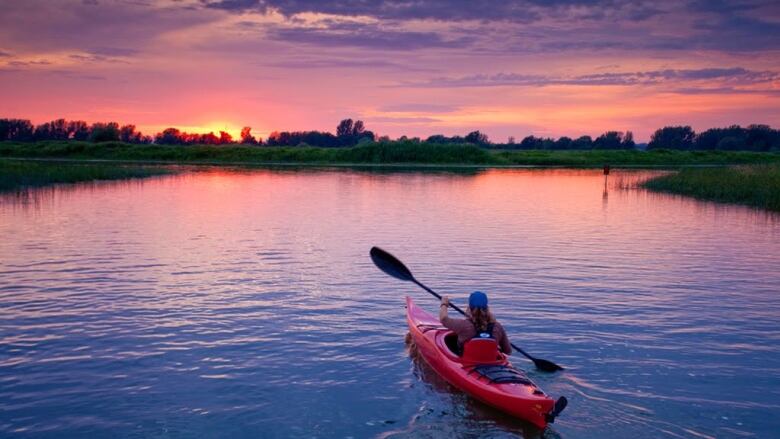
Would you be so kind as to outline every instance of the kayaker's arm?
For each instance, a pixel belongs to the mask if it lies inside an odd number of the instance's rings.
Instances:
[[[501,325],[500,337],[498,341],[500,350],[507,355],[511,355],[512,351],[512,347],[507,335],[505,331]]]
[[[440,306],[439,316],[439,320],[444,324],[445,320],[449,319],[448,318],[449,299],[448,296],[442,296]]]

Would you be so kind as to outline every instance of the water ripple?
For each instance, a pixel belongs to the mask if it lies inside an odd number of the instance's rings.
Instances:
[[[408,294],[433,311],[437,305],[424,292],[379,274],[366,255],[372,245],[384,246],[407,261],[417,277],[461,304],[474,288],[488,291],[493,308],[514,341],[535,355],[562,363],[568,371],[556,375],[528,372],[549,394],[569,396],[571,406],[544,437],[770,437],[780,430],[780,295],[780,220],[749,209],[648,193],[619,183],[607,188],[599,172],[562,170],[489,171],[466,174],[383,173],[319,170],[208,170],[136,183],[63,188],[30,194],[35,203],[0,200],[0,248],[0,437],[492,437],[535,436],[539,432],[457,392],[426,368],[405,345],[403,297]],[[612,172],[626,182],[648,177],[648,172]],[[521,356],[514,363],[529,366]]]

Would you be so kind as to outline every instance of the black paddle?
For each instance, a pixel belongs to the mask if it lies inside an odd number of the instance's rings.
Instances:
[[[387,274],[400,280],[413,282],[437,298],[441,300],[441,296],[417,280],[406,266],[399,260],[389,253],[377,247],[372,247],[370,251],[371,259],[378,268]],[[555,372],[564,368],[550,361],[533,357],[517,346],[511,343],[512,347],[526,357],[534,362],[535,366],[539,369],[546,372]],[[465,316],[465,312],[455,305],[450,303],[450,307]]]

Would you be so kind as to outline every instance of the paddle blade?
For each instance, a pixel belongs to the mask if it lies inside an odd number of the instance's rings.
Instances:
[[[536,367],[541,370],[545,372],[555,372],[560,370],[564,370],[564,368],[550,361],[542,359],[534,358],[533,361]]]
[[[370,251],[371,259],[378,268],[387,274],[398,279],[406,281],[413,281],[414,277],[408,268],[399,260],[389,253],[377,247],[372,247]]]

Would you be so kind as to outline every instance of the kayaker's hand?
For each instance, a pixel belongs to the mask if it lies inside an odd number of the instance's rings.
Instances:
[[[442,296],[441,301],[441,305],[445,306],[449,306],[450,300],[449,302],[449,297],[445,295],[446,296]]]

